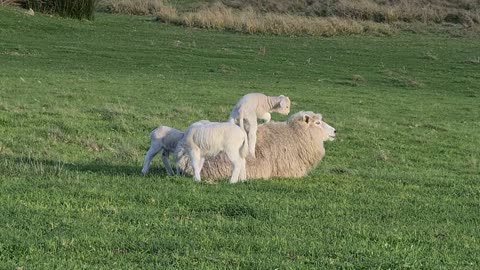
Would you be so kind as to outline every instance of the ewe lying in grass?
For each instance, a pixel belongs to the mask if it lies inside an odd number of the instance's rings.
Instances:
[[[336,137],[336,130],[323,121],[321,115],[310,112],[300,112],[293,115],[285,122],[271,122],[258,126],[258,138],[256,150],[256,159],[249,157],[246,160],[246,173],[247,179],[267,179],[277,177],[299,178],[304,176],[319,163],[325,154],[324,141],[333,141]],[[231,170],[231,165],[225,154],[221,153],[214,157],[206,159],[201,172],[202,176],[210,179],[227,178]],[[185,173],[191,175],[192,171],[188,164],[188,158],[183,151],[176,151],[175,155],[178,167]]]
[[[180,153],[186,153],[191,167],[186,164],[189,170],[193,169],[193,178],[196,182],[201,180],[201,172],[204,164],[205,158],[213,157],[223,151],[226,158],[224,162],[228,162],[230,170],[227,172],[231,174],[230,183],[235,183],[246,179],[245,164],[245,158],[248,153],[248,147],[247,134],[238,126],[230,122],[214,122],[210,123],[202,124],[195,123],[188,127],[175,152],[177,156]],[[180,171],[178,165],[177,172]],[[182,171],[186,168],[181,168]],[[233,164],[233,170],[231,168]]]
[[[255,151],[257,127],[257,118],[265,120],[265,122],[269,122],[271,118],[270,112],[277,112],[286,115],[290,112],[290,99],[282,95],[280,96],[269,96],[259,93],[252,93],[244,96],[239,100],[230,114],[229,121],[236,123],[248,134],[249,154],[253,157],[255,157]],[[244,122],[246,119],[247,125]]]

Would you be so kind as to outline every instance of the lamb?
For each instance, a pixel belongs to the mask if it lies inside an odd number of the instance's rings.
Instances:
[[[245,158],[248,154],[248,145],[247,134],[238,126],[230,122],[212,122],[203,125],[193,124],[186,130],[184,136],[175,151],[176,157],[180,153],[187,154],[191,167],[187,165],[181,168],[181,171],[190,170],[193,168],[193,177],[194,181],[201,181],[201,172],[206,158],[215,156],[223,151],[226,156],[225,163],[228,159],[233,167],[230,171],[231,173],[230,183],[235,183],[239,180],[243,181],[246,179],[245,162]],[[177,164],[179,159],[176,158]],[[225,178],[228,176],[225,174]]]
[[[336,137],[336,130],[322,120],[322,115],[311,112],[298,112],[290,117],[286,122],[271,122],[258,126],[258,140],[256,150],[256,158],[246,157],[246,167],[247,179],[268,179],[276,177],[293,178],[298,178],[306,176],[309,171],[316,167],[325,155],[324,141],[333,141]],[[206,159],[202,171],[202,176],[211,179],[225,178],[228,174],[231,168],[224,154],[222,153],[215,157]],[[191,174],[191,170],[188,166],[188,158],[184,158],[177,166],[181,167],[187,174]]]
[[[229,117],[229,122],[236,123],[246,132],[247,132],[249,145],[249,154],[253,157],[255,157],[255,151],[257,126],[257,118],[265,120],[266,123],[270,121],[271,117],[270,112],[277,112],[281,114],[288,115],[290,111],[290,99],[285,96],[269,96],[259,93],[252,93],[244,96],[237,102]],[[245,119],[247,123],[246,127],[244,123]]]
[[[151,132],[150,135],[151,145],[145,156],[142,171],[142,175],[147,175],[151,161],[158,153],[161,153],[161,158],[166,170],[168,175],[175,175],[170,164],[169,159],[170,154],[173,154],[179,142],[183,137],[185,133],[177,129],[166,126],[160,126]],[[196,124],[203,124],[210,122],[206,120],[202,120],[195,123]]]

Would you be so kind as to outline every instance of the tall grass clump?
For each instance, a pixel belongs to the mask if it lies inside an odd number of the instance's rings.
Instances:
[[[22,2],[22,0],[0,0],[0,6],[21,6]]]
[[[322,17],[337,17],[390,23],[399,21],[406,22],[441,23],[445,22],[461,24],[466,26],[470,26],[480,23],[480,0],[392,0],[388,1],[382,0],[241,0],[223,0],[222,2],[229,7],[240,9],[251,7],[262,12],[286,13]]]
[[[175,14],[162,12],[157,13],[158,20],[164,22],[192,27],[221,30],[225,30],[237,32],[281,35],[288,35],[292,36],[299,35],[326,36],[330,36],[342,33],[345,34],[358,34],[366,32],[372,32],[385,34],[389,34],[393,31],[388,25],[369,22],[356,21],[351,19],[339,18],[335,17],[327,18],[309,17],[290,14],[268,13],[262,13],[257,11],[252,8],[248,8],[241,10],[237,10],[218,4],[192,12],[180,13]]]
[[[88,19],[90,20],[94,18],[94,14],[96,7],[96,0],[26,0],[24,5],[28,8],[32,8],[33,10],[45,13],[50,13],[57,14],[61,16],[79,19]]]
[[[288,9],[288,5],[281,1],[267,5],[260,9],[238,4],[238,8],[226,6],[219,2],[199,8],[189,12],[178,12],[176,8],[164,0],[101,0],[99,4],[100,9],[108,12],[135,15],[156,15],[158,20],[167,23],[192,27],[247,33],[271,34],[280,35],[297,35],[330,36],[342,33],[355,34],[370,32],[385,34],[389,34],[393,31],[391,27],[385,24],[380,24],[368,21],[360,21],[350,18],[306,16],[299,14],[275,12],[282,5],[282,10]],[[299,1],[295,1],[297,9],[304,4]],[[270,8],[274,12],[267,12]]]

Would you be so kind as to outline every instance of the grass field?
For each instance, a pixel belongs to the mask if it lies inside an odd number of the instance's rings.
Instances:
[[[0,269],[134,269],[211,269],[480,269],[480,44],[478,35],[421,34],[401,33],[386,37],[356,35],[325,38],[244,35],[167,26],[143,17],[97,14],[95,21],[80,21],[40,15],[30,17],[0,6]],[[326,156],[318,168],[302,180],[278,179],[229,185],[226,179],[215,184],[195,183],[188,177],[167,177],[159,159],[155,159],[148,177],[140,177],[142,159],[149,145],[148,133],[160,124],[182,129],[198,119],[224,120],[239,97],[253,90],[273,95],[286,94],[293,100],[292,112],[309,110],[322,113],[326,122],[337,128],[339,139],[326,144]],[[283,121],[286,117],[273,115],[274,120]]]

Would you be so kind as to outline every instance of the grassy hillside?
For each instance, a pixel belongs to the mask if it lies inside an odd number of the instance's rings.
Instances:
[[[456,36],[402,33],[387,37],[357,35],[326,38],[299,37],[295,38],[236,34],[168,26],[143,17],[97,14],[95,21],[80,21],[40,15],[30,17],[0,6],[0,268],[48,269],[105,268],[172,268],[349,269],[391,268],[436,269],[478,269],[480,265],[480,176],[479,162],[480,44],[477,36]],[[252,91],[288,95],[293,102],[292,111],[309,110],[322,113],[326,122],[337,128],[339,140],[326,144],[327,154],[320,166],[302,180],[276,179],[270,181],[255,181],[234,185],[221,181],[213,185],[193,183],[189,177],[167,177],[159,160],[155,160],[149,177],[140,177],[141,163],[149,145],[148,133],[160,124],[182,129],[198,119],[222,121],[240,96]],[[273,115],[274,120],[286,120],[283,116]]]

